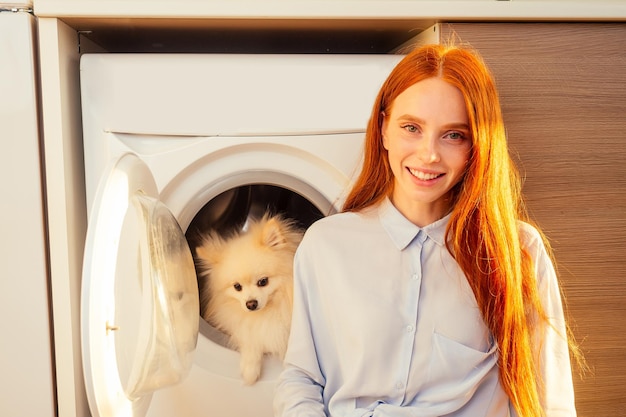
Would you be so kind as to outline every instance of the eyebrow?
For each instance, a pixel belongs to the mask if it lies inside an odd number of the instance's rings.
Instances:
[[[404,120],[416,123],[422,125],[428,124],[424,120],[420,118],[413,115],[407,114],[398,117],[398,120]],[[470,129],[469,125],[465,123],[460,123],[454,122],[442,126],[446,129],[452,129],[465,130],[469,131]]]

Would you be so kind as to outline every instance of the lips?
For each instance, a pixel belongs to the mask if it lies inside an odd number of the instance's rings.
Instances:
[[[410,168],[408,168],[408,171],[415,177],[420,180],[426,181],[435,179],[445,174],[441,174],[425,172]]]

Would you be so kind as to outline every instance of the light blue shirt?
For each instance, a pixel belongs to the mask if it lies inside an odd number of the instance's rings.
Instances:
[[[464,275],[446,248],[444,241],[449,216],[421,229],[403,217],[386,199],[381,205],[358,213],[343,213],[327,217],[317,222],[308,229],[296,255],[294,267],[294,307],[291,332],[284,370],[279,379],[274,402],[276,416],[285,417],[327,416],[338,417],[428,417],[445,416],[468,417],[503,417],[516,416],[499,381],[496,345],[480,314],[476,301]],[[576,415],[567,341],[557,333],[565,334],[561,300],[555,272],[537,231],[526,223],[520,223],[523,242],[535,260],[542,300],[555,328],[546,327],[542,349],[543,400],[547,417],[572,417]]]

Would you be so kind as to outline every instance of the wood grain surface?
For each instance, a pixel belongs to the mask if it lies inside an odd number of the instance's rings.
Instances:
[[[626,24],[588,23],[457,23],[441,25],[442,42],[454,39],[456,43],[467,43],[479,50],[492,70],[498,84],[511,151],[525,179],[524,190],[529,211],[547,235],[553,248],[574,334],[585,355],[590,370],[581,378],[575,375],[576,400],[579,417],[626,416],[626,259],[626,54],[624,46]]]

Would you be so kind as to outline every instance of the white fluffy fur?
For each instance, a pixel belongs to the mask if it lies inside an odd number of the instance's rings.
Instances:
[[[293,294],[293,282],[292,267],[294,254],[303,234],[292,223],[281,218],[265,216],[261,220],[250,223],[246,232],[239,233],[227,238],[211,233],[204,237],[201,245],[195,249],[201,272],[201,295],[202,315],[211,325],[228,335],[233,348],[241,353],[240,370],[245,384],[254,384],[261,375],[264,354],[272,354],[284,358],[290,329]],[[246,305],[256,301],[257,307],[252,310]]]

